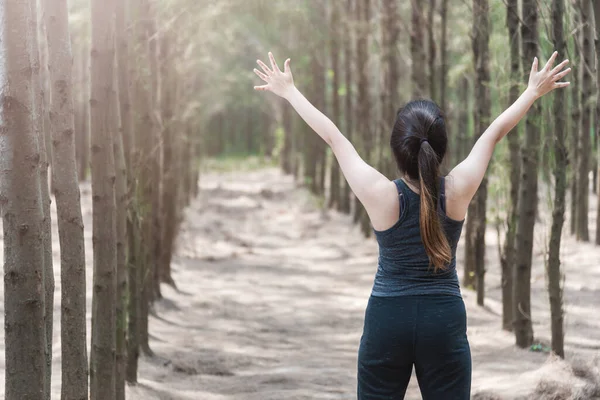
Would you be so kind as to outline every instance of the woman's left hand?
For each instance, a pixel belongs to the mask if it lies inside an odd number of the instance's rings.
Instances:
[[[294,88],[293,78],[290,67],[290,59],[287,59],[284,64],[284,71],[282,72],[279,68],[274,58],[273,54],[270,52],[268,53],[271,64],[271,69],[260,60],[257,60],[258,65],[262,68],[263,72],[256,69],[253,70],[261,79],[268,84],[260,86],[255,86],[254,89],[264,91],[270,91],[281,97],[286,98],[291,93]]]

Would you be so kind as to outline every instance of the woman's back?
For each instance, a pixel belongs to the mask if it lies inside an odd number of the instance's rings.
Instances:
[[[450,263],[446,268],[435,271],[431,264],[422,239],[420,223],[420,195],[414,192],[401,178],[394,181],[397,188],[400,207],[400,215],[396,223],[390,228],[383,231],[374,230],[379,246],[379,254],[378,267],[373,288],[373,295],[382,297],[408,295],[446,294],[460,296],[460,290],[456,270],[456,249],[461,233],[464,221],[456,221],[446,216],[445,191],[445,178],[440,179],[440,200],[438,204],[438,211],[444,232],[450,245],[452,253],[452,258]]]

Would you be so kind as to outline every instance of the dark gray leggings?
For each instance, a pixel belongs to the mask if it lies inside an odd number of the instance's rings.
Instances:
[[[411,375],[414,364],[423,400],[466,400],[470,399],[471,373],[472,369],[470,349],[466,333],[466,311],[462,297],[448,295],[425,295],[421,296],[371,297],[366,310],[364,328],[358,355],[358,400],[403,400]]]

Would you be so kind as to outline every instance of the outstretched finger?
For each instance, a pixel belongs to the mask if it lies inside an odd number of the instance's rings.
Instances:
[[[534,60],[532,64],[531,72],[532,76],[533,74],[538,72],[538,58],[536,57],[534,57]]]
[[[557,81],[561,79],[567,75],[571,70],[571,68],[569,68],[561,72],[554,76],[554,80]]]
[[[543,69],[546,71],[550,70],[553,66],[558,54],[559,53],[555,51],[547,62]]]
[[[281,72],[276,62],[272,53],[270,52],[268,52],[271,63],[272,69],[274,71]]]
[[[556,74],[562,70],[569,62],[569,61],[570,60],[566,59],[552,69],[551,74],[552,75]]]
[[[258,77],[260,77],[263,81],[267,82],[267,75],[266,75],[255,68],[254,71]]]
[[[570,85],[570,82],[556,82],[554,87],[557,88],[562,88],[566,87]]]
[[[290,60],[289,58],[285,61],[284,66],[284,71],[286,74],[290,72]]]
[[[269,85],[263,85],[261,86],[254,86],[254,89],[260,91],[267,91],[269,89]]]
[[[269,67],[260,60],[257,60],[258,65],[263,69],[267,76],[271,75],[275,72],[271,70],[270,71]]]

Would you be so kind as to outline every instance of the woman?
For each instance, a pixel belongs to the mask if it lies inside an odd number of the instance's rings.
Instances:
[[[537,99],[554,89],[568,86],[570,82],[557,82],[570,72],[567,59],[553,68],[557,55],[556,51],[544,67],[538,71],[538,59],[534,59],[527,88],[517,100],[493,122],[477,141],[467,158],[452,170],[447,177],[440,177],[440,165],[447,149],[447,138],[443,113],[433,102],[425,100],[412,101],[399,110],[389,142],[402,178],[391,181],[363,161],[353,146],[330,120],[312,105],[295,87],[288,58],[282,73],[270,52],[270,68],[261,61],[257,61],[262,70],[253,70],[266,84],[254,89],[272,92],[288,100],[298,113],[330,146],[353,192],[365,207],[375,232],[380,251],[378,267],[372,292],[368,303],[358,357],[358,400],[403,399],[414,366],[424,400],[469,400],[471,381],[471,355],[466,333],[466,311],[461,295],[456,270],[456,250],[468,206],[483,178],[495,146],[522,118]]]

